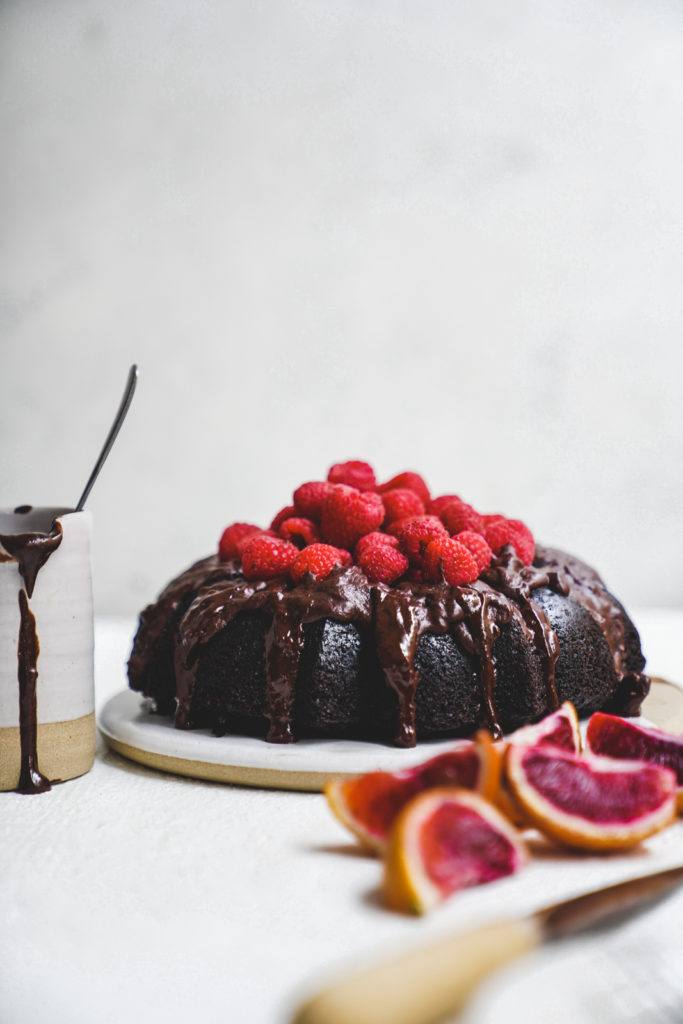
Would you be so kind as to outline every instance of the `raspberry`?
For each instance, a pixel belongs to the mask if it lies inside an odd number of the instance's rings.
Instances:
[[[327,577],[335,568],[343,565],[342,555],[349,552],[343,552],[333,546],[321,543],[315,543],[308,546],[298,553],[290,568],[291,578],[297,583],[301,582],[305,576],[310,575],[316,580],[321,580]]]
[[[386,533],[376,531],[363,535],[356,544],[355,553],[356,561],[358,562],[362,554],[370,547],[378,545],[387,546],[393,548],[398,548],[399,544],[398,538]]]
[[[389,584],[395,581],[406,572],[409,566],[408,559],[399,550],[388,545],[376,543],[367,546],[359,558],[358,563],[369,580]]]
[[[362,492],[375,490],[377,485],[374,470],[367,462],[353,460],[333,465],[329,470],[327,479],[330,483],[351,486]]]
[[[281,538],[292,542],[300,549],[312,544],[318,540],[317,530],[315,525],[311,520],[300,517],[290,517],[283,522],[279,530],[279,534]]]
[[[297,516],[297,511],[294,506],[290,505],[281,509],[274,517],[270,525],[270,529],[278,532],[282,524],[286,519]]]
[[[237,551],[240,558],[241,558],[242,552],[246,544],[253,539],[255,535],[276,538],[277,534],[272,530],[268,529],[269,530],[259,530],[257,534],[250,534],[242,538],[236,542]]]
[[[482,521],[485,527],[489,525],[494,522],[506,519],[503,515],[499,513],[494,514],[490,514],[482,515]]]
[[[362,493],[356,489],[345,485],[335,485],[325,499],[322,507],[321,532],[325,541],[336,546],[351,549],[362,535],[377,529],[384,519],[384,508],[380,496],[371,492]]]
[[[414,491],[422,500],[426,506],[430,501],[430,492],[423,478],[417,473],[411,471],[407,471],[398,474],[382,485],[378,488],[381,494],[394,489],[408,489]]]
[[[453,539],[464,545],[474,557],[479,573],[489,567],[493,556],[493,552],[484,537],[480,534],[470,530],[466,530],[455,535]]]
[[[244,545],[242,552],[242,565],[244,576],[250,580],[275,578],[286,574],[299,553],[297,548],[292,544],[284,540],[264,535],[257,535]]]
[[[382,499],[386,514],[385,521],[389,523],[405,517],[425,514],[424,501],[413,491],[406,488],[397,488],[382,493]]]
[[[420,566],[426,548],[429,542],[439,537],[447,537],[447,532],[441,521],[436,517],[424,515],[423,516],[409,517],[392,525],[392,532],[395,525],[401,548],[412,562]]]
[[[437,516],[425,515],[418,517],[414,516],[406,517],[403,519],[394,521],[385,528],[388,535],[400,538],[403,530],[412,520],[419,519],[427,522],[436,528],[440,533],[447,532],[441,521]],[[444,530],[439,530],[440,525]]]
[[[520,559],[526,564],[530,564],[533,560],[535,552],[535,544],[533,536],[527,527],[520,520],[509,520],[502,517],[490,523],[485,528],[485,537],[489,545],[494,552],[498,552],[506,545],[511,545]]]
[[[218,550],[219,556],[222,561],[227,561],[238,556],[239,552],[238,543],[253,534],[261,532],[261,528],[252,524],[237,522],[226,527],[221,536],[219,543]]]
[[[469,504],[459,499],[453,499],[442,511],[440,517],[448,532],[453,535],[466,530],[482,533],[484,527],[482,519],[478,512]]]
[[[459,501],[463,500],[457,495],[449,494],[439,496],[431,500],[427,507],[427,512],[432,515],[439,516],[446,506],[455,500]]]
[[[457,586],[472,582],[477,579],[478,573],[477,565],[474,557],[466,547],[458,541],[449,537],[432,540],[427,547],[424,560],[426,574],[434,581],[442,579],[451,586]]]
[[[323,502],[330,489],[330,483],[323,481],[311,481],[301,485],[294,491],[293,499],[297,514],[317,521],[320,517]]]
[[[535,556],[535,539],[530,529],[521,520],[509,519],[508,523],[516,532],[519,538],[514,542],[518,555],[525,564],[531,564]]]

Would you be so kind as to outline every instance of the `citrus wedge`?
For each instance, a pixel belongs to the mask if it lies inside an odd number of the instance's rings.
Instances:
[[[501,742],[503,752],[509,743],[529,745],[546,744],[578,753],[582,748],[578,717],[574,705],[567,700],[559,708],[536,723],[522,727]],[[530,823],[514,799],[503,773],[495,800],[496,804],[509,820],[519,828],[528,827]]]
[[[547,746],[530,746],[511,744],[506,753],[506,776],[513,798],[527,818],[544,834],[567,845],[582,849],[608,850],[631,847],[671,823],[675,813],[676,779],[669,769],[634,761],[625,761],[588,754],[579,755]]]
[[[669,768],[675,773],[677,781],[677,803],[679,812],[683,812],[683,736],[669,733],[609,714],[599,712],[592,715],[589,721],[586,736],[588,747],[592,752],[609,756],[618,759],[639,760]]]
[[[475,790],[492,800],[498,788],[501,769],[501,753],[487,732],[480,732],[475,741],[465,740],[455,742],[452,749],[412,768],[393,773],[377,771],[347,780],[334,780],[325,785],[325,794],[330,808],[339,821],[356,836],[366,848],[381,852],[384,848],[393,823],[404,806],[419,793],[438,786],[450,785]]]
[[[387,904],[394,909],[421,914],[430,910],[458,890],[496,880],[516,872],[527,860],[526,848],[519,834],[495,807],[476,793],[451,787],[430,789],[415,797],[402,810],[392,830],[385,854],[384,895]]]
[[[581,752],[582,746],[578,717],[575,707],[570,701],[566,701],[559,708],[536,723],[522,727],[507,737],[507,743],[530,745],[537,745],[542,743],[577,753]]]

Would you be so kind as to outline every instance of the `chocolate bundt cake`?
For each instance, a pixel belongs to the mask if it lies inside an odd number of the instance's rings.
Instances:
[[[128,667],[130,687],[148,697],[159,714],[174,716],[176,727],[253,734],[281,743],[312,736],[361,738],[409,746],[429,737],[469,736],[483,725],[496,736],[539,718],[563,701],[572,700],[581,716],[603,708],[624,715],[637,714],[649,688],[638,633],[623,608],[592,569],[569,554],[535,545],[526,526],[500,516],[482,517],[457,497],[430,499],[401,483],[365,491],[332,477],[320,484],[320,506],[301,501],[276,517],[270,531],[237,523],[225,530],[218,553],[196,563],[170,583],[155,602],[142,612]],[[358,506],[340,519],[324,512],[331,493]],[[358,512],[377,503],[380,499],[383,517],[365,517]],[[385,509],[417,511],[391,520]],[[336,543],[355,548],[355,562]],[[399,494],[410,491],[420,503]]]

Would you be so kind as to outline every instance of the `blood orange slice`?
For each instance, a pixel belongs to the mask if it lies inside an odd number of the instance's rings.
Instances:
[[[522,727],[508,737],[503,743],[503,750],[509,743],[529,745],[537,745],[541,743],[578,753],[582,748],[578,717],[574,705],[568,701],[562,704],[560,708],[545,717],[537,723]],[[503,776],[495,801],[499,808],[512,823],[521,828],[526,827],[529,823],[522,811],[517,805],[511,793],[505,777]]]
[[[677,794],[678,811],[683,811],[683,736],[671,734],[655,728],[646,726],[609,714],[597,712],[589,720],[586,737],[588,746],[592,752],[609,756],[618,759],[639,760],[669,768],[675,773],[678,785]]]
[[[336,780],[326,784],[325,792],[330,808],[339,821],[355,835],[365,847],[378,851],[383,850],[393,823],[404,806],[419,793],[438,786],[457,786],[478,791],[486,797],[493,799],[498,788],[501,768],[501,752],[486,732],[480,732],[475,741],[465,740],[454,743],[452,749],[417,766],[396,773],[374,772],[347,780]]]
[[[669,769],[634,761],[622,761],[590,754],[579,755],[547,746],[529,746],[510,744],[506,758],[506,774],[514,798],[530,821],[545,834],[567,845],[579,848],[604,850],[630,847],[668,825],[674,817],[676,784],[674,774]]]
[[[566,701],[556,710],[535,724],[524,726],[506,738],[508,743],[531,745],[537,745],[541,743],[555,747],[579,753],[582,748],[581,737],[576,709],[570,701]]]
[[[527,861],[527,851],[522,839],[511,825],[495,807],[477,794],[460,789],[445,787],[429,790],[415,797],[401,812],[392,830],[385,857],[384,893],[387,904],[395,909],[417,913],[425,913],[458,890],[498,879],[516,872]]]

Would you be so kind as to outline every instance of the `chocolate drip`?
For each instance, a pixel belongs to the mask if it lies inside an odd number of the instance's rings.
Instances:
[[[0,543],[7,553],[16,561],[24,586],[19,592],[20,624],[18,642],[19,722],[20,732],[20,774],[17,792],[34,795],[51,789],[50,782],[39,770],[37,752],[37,689],[39,644],[34,616],[29,605],[39,571],[62,542],[62,526],[56,521],[48,534],[30,533],[11,535],[0,535]]]
[[[294,740],[292,716],[296,682],[304,639],[304,625],[327,617],[342,622],[370,623],[370,597],[366,578],[356,566],[345,569],[336,570],[326,579],[318,583],[312,580],[290,587],[282,581],[250,582],[240,578],[210,584],[200,590],[180,623],[175,654],[177,709],[175,723],[180,728],[191,727],[191,705],[201,647],[230,623],[239,612],[264,610],[273,617],[266,639],[266,701],[265,714],[268,724],[267,740],[285,744]]]
[[[621,676],[617,690],[610,701],[605,707],[605,711],[630,717],[640,713],[642,703],[650,688],[650,680],[648,676],[640,672],[628,671]]]
[[[53,552],[60,545],[62,538],[62,531],[59,523],[55,523],[50,533],[25,533],[13,535],[0,535],[0,543],[3,547],[17,562],[19,572],[23,580],[28,597],[32,597],[38,573]]]
[[[559,706],[559,700],[556,683],[556,668],[560,650],[558,638],[542,608],[534,601],[532,596],[535,589],[548,587],[566,596],[568,588],[564,581],[556,571],[525,565],[508,546],[501,553],[492,566],[483,576],[487,581],[516,604],[524,622],[530,631],[537,649],[543,658],[547,698],[547,710],[553,710]]]
[[[471,586],[451,588],[444,584],[433,586],[405,583],[393,588],[373,586],[375,641],[379,659],[387,684],[396,694],[398,706],[397,727],[394,739],[396,745],[410,747],[416,744],[416,697],[420,677],[414,665],[420,635],[425,633],[438,634],[451,633],[463,649],[477,659],[484,710],[488,726],[495,736],[503,735],[495,704],[496,665],[493,647],[501,624],[510,620],[511,608],[508,601],[483,583],[477,582]]]
[[[539,549],[539,554],[547,562],[546,571],[550,570],[550,585],[554,585],[588,612],[600,629],[611,653],[615,672],[621,683],[626,673],[625,664],[626,655],[625,628],[624,613],[622,609],[605,587],[597,573],[575,558],[553,549]]]
[[[37,751],[37,710],[36,687],[38,674],[37,665],[39,646],[34,615],[30,609],[26,591],[22,588],[19,592],[20,624],[18,643],[18,663],[21,763],[19,780],[16,791],[23,794],[36,794],[51,790],[51,782],[39,771]]]
[[[394,742],[401,747],[413,747],[416,742],[416,692],[419,680],[414,664],[418,641],[422,632],[431,625],[433,631],[446,631],[447,620],[440,624],[429,615],[427,603],[423,597],[402,586],[391,589],[378,586],[373,589],[374,627],[376,649],[386,682],[396,695],[398,707],[397,728]],[[438,602],[433,608],[438,611]]]
[[[144,676],[147,668],[154,657],[157,644],[163,635],[168,623],[185,603],[195,596],[200,589],[210,583],[241,576],[234,563],[220,561],[217,555],[213,555],[196,562],[167,585],[155,603],[146,607],[141,614],[134,646],[128,664],[128,671],[131,688],[139,690],[144,689]]]
[[[477,583],[470,587],[460,589],[460,599],[464,614],[464,622],[456,636],[460,635],[462,646],[467,650],[468,640],[478,658],[482,698],[488,727],[494,738],[501,738],[503,731],[499,719],[495,699],[497,669],[494,651],[494,643],[500,631],[500,624],[510,621],[512,613],[510,605],[494,590]],[[469,638],[462,627],[469,628]]]
[[[273,743],[289,743],[294,741],[293,724],[293,710],[295,686],[304,639],[303,609],[284,599],[285,593],[278,593],[279,604],[266,638],[266,674],[267,678],[266,701],[266,715],[269,725],[266,740]]]

